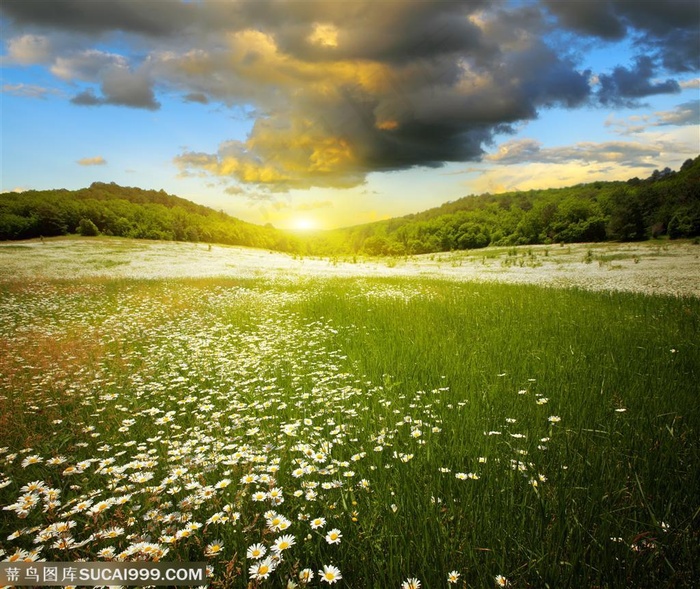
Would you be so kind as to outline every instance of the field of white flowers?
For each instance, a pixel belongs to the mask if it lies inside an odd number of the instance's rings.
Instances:
[[[635,587],[690,586],[698,523],[689,486],[697,475],[697,411],[689,403],[697,370],[698,299],[600,295],[509,285],[465,284],[417,278],[376,278],[410,266],[292,259],[265,252],[178,244],[109,244],[100,252],[92,242],[62,240],[5,251],[0,297],[0,560],[208,561],[211,587],[288,587],[333,585],[351,587]],[[359,267],[358,278],[311,278],[305,273],[348,272]],[[426,260],[414,264],[459,271],[456,261]],[[519,256],[503,252],[503,271],[517,272]],[[236,278],[210,278],[220,271]]]
[[[55,238],[42,241],[34,240],[18,243],[0,243],[0,278],[85,278],[90,277],[161,278],[210,277],[269,278],[354,277],[431,277],[462,281],[490,281],[583,288],[589,290],[606,290],[700,296],[700,246],[686,241],[674,242],[662,241],[633,244],[603,243],[495,248],[398,258],[320,258],[297,256],[243,247],[183,243],[138,241],[113,238],[93,239]]]

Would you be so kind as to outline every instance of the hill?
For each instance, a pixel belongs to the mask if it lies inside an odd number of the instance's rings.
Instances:
[[[88,188],[72,191],[61,189],[0,194],[0,241],[74,233],[151,239],[218,243],[247,246],[314,255],[405,255],[481,248],[490,245],[504,246],[534,244],[610,241],[636,241],[664,236],[675,238],[700,236],[700,158],[685,161],[678,172],[666,168],[645,179],[633,178],[625,182],[597,182],[564,188],[468,196],[426,211],[383,221],[313,234],[306,237],[241,221],[226,214],[163,192],[95,182]]]
[[[95,182],[88,188],[72,191],[63,189],[0,194],[0,240],[26,239],[41,236],[45,237],[78,233],[85,235],[100,234],[133,238],[220,243],[288,251],[297,250],[299,246],[294,237],[271,227],[247,223],[223,213],[164,192]]]
[[[383,221],[336,230],[316,237],[308,246],[311,252],[331,254],[350,251],[376,255],[398,255],[481,248],[490,245],[504,246],[534,244],[610,241],[635,241],[664,236],[672,238],[700,236],[700,157],[685,162],[677,173],[669,169],[657,170],[648,179],[633,178],[625,182],[597,182],[564,188],[477,195],[468,196],[423,212]]]

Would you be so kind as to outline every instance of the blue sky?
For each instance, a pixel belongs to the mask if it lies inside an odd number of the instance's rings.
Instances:
[[[82,187],[96,181],[160,189],[227,212],[247,221],[291,228],[344,226],[419,211],[468,194],[567,185],[597,180],[646,177],[656,168],[675,168],[700,153],[698,3],[678,0],[662,3],[597,0],[562,2],[535,0],[518,2],[288,1],[72,0],[4,0],[0,6],[2,151],[1,191]]]

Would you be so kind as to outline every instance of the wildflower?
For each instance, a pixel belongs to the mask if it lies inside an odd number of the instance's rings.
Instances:
[[[31,562],[36,560],[33,553],[31,553],[23,549],[17,548],[13,554],[4,559],[4,562]]]
[[[275,552],[280,553],[295,544],[295,539],[293,535],[289,534],[278,537],[275,541],[272,548]]]
[[[192,534],[192,530],[185,528],[186,529],[178,530],[175,535],[176,539],[181,539],[190,537]]]
[[[330,530],[325,537],[325,540],[330,544],[340,544],[342,535],[339,529],[335,528]]]
[[[312,529],[317,529],[322,527],[325,526],[326,522],[325,518],[321,517],[313,519],[310,523]]]
[[[561,418],[558,416],[550,416],[547,420],[551,423],[557,423],[561,421]]]
[[[282,531],[290,527],[291,523],[288,519],[283,516],[276,514],[273,511],[268,518],[267,516],[267,523],[270,530],[275,531]]]
[[[342,578],[340,570],[336,567],[332,565],[324,565],[323,570],[319,570],[318,573],[321,580],[330,584],[334,583]]]
[[[215,556],[220,553],[223,549],[223,544],[220,539],[213,542],[207,545],[204,553],[206,557],[211,557]]]
[[[107,559],[111,559],[114,557],[115,553],[115,548],[113,547],[108,547],[100,550],[97,553],[98,558]]]
[[[251,566],[249,570],[249,576],[253,579],[265,579],[275,570],[275,565],[273,561],[268,557],[268,558]]]
[[[24,458],[24,459],[21,464],[22,468],[26,468],[28,466],[33,464],[37,464],[43,462],[43,458],[37,455],[31,455]]]
[[[310,582],[313,578],[314,574],[312,570],[308,568],[307,568],[300,571],[298,576],[301,583],[306,584]]]
[[[20,491],[23,493],[48,492],[48,488],[46,484],[42,481],[35,481],[25,485],[21,487]]]
[[[251,559],[260,559],[266,554],[267,550],[263,544],[259,543],[250,546],[247,551],[246,556]]]
[[[421,581],[416,578],[408,578],[407,580],[403,582],[401,588],[404,589],[420,589],[421,585]]]
[[[497,575],[495,578],[495,583],[497,587],[507,587],[509,584],[509,582],[506,577],[505,577],[501,575]]]
[[[225,512],[215,512],[206,522],[207,524],[220,523],[224,523],[228,521],[228,517],[223,513]]]
[[[459,572],[455,570],[452,571],[447,574],[447,582],[453,584],[457,583],[458,580],[460,576]]]

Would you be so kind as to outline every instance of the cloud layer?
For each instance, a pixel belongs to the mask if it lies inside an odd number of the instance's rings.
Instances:
[[[548,0],[511,4],[474,0],[458,2],[373,1],[359,0],[353,2],[256,0],[183,2],[176,0],[145,2],[134,0],[4,0],[0,10],[12,24],[3,62],[19,65],[43,64],[56,78],[79,85],[70,102],[77,106],[99,107],[109,105],[158,110],[158,94],[178,95],[182,101],[253,107],[256,120],[247,139],[227,141],[207,152],[181,152],[174,160],[182,174],[219,177],[269,193],[314,187],[351,187],[362,183],[368,173],[481,159],[496,133],[508,132],[523,121],[534,120],[542,109],[554,106],[576,108],[585,105],[631,106],[652,95],[681,92],[677,74],[698,71],[698,3],[678,0],[662,3],[597,0],[563,2]],[[575,43],[603,43],[630,38],[639,52],[634,61],[605,73],[582,69]],[[555,156],[535,145],[509,145],[536,154],[540,161]],[[499,153],[490,160],[504,162],[509,156]],[[561,46],[562,30],[568,35],[569,46]]]

